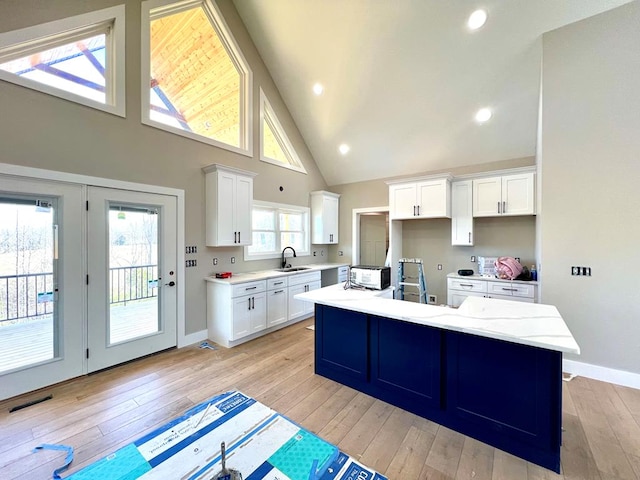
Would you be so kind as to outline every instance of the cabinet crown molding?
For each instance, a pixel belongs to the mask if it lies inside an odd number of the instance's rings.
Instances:
[[[220,164],[212,164],[201,168],[204,173],[210,173],[219,171],[252,177],[259,175],[257,173],[244,170]]]
[[[438,174],[430,175],[415,177],[410,177],[385,181],[387,185],[410,183],[421,181],[438,180],[445,179],[450,181],[455,178],[449,173],[444,174]]]
[[[536,165],[530,166],[513,168],[479,172],[460,175],[453,177],[453,181],[464,180],[470,180],[489,177],[508,175],[513,174],[532,173],[536,173]]]
[[[323,195],[332,196],[336,198],[338,198],[342,195],[336,193],[322,190],[318,191],[314,191],[310,192],[310,195]]]

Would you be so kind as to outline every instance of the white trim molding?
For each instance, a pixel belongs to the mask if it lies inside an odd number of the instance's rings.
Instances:
[[[354,208],[352,211],[352,241],[351,264],[355,265],[359,263],[360,254],[359,250],[360,242],[360,216],[363,214],[371,214],[380,213],[389,214],[389,205],[388,206],[361,208]]]
[[[631,388],[640,389],[640,374],[601,366],[584,363],[566,359],[563,359],[563,371],[572,374]]]

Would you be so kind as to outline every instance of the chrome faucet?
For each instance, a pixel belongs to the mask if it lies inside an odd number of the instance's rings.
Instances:
[[[287,265],[285,258],[285,252],[287,249],[291,249],[293,253],[293,257],[295,257],[297,256],[295,251],[293,247],[289,246],[288,246],[283,249],[282,254],[281,267],[286,269]]]

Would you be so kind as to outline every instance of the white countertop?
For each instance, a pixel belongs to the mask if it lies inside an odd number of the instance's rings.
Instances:
[[[306,269],[297,271],[287,272],[280,272],[275,269],[251,272],[237,273],[233,273],[232,277],[224,279],[220,279],[213,276],[204,277],[206,281],[214,283],[229,284],[229,285],[253,281],[264,280],[271,278],[307,273],[341,267],[349,265],[346,263],[326,263],[323,264],[292,265],[292,267],[306,267]],[[287,257],[287,261],[291,258]]]
[[[529,284],[538,285],[538,281],[524,280],[514,280],[502,279],[492,276],[476,274],[468,276],[463,276],[456,273],[447,273],[447,278],[465,279],[472,280],[487,280],[495,282],[517,283],[520,284]]]
[[[303,293],[297,294],[295,298],[306,301],[439,328],[450,330],[568,353],[580,354],[580,349],[557,309],[551,305],[527,303],[478,297],[467,297],[458,309],[398,300],[379,298],[381,292],[377,291],[344,290],[342,283]]]

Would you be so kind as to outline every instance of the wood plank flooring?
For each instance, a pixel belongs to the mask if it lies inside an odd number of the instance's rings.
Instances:
[[[123,446],[183,413],[190,407],[224,391],[238,389],[289,417],[394,480],[442,479],[541,480],[561,479],[584,480],[640,480],[640,391],[579,377],[564,383],[563,414],[564,428],[561,476],[446,428],[319,376],[313,374],[313,332],[304,328],[314,321],[308,320],[234,348],[213,351],[195,346],[165,352],[0,403],[0,478],[4,480],[21,479],[49,479],[54,469],[63,464],[64,452],[51,451],[31,452],[34,447],[43,443],[61,443],[75,447],[75,459],[69,472],[75,471]],[[52,393],[53,399],[9,414],[11,407]]]

